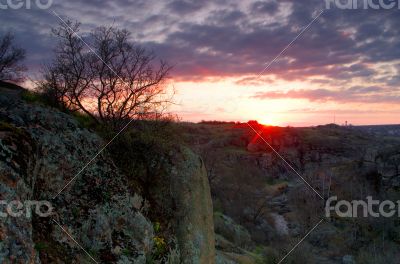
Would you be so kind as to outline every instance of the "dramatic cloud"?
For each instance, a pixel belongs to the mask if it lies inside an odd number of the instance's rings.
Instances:
[[[40,65],[51,58],[51,51],[55,44],[55,39],[50,36],[50,29],[61,21],[51,12],[55,11],[63,17],[79,20],[82,24],[82,35],[99,25],[115,25],[132,31],[133,40],[152,49],[162,58],[175,65],[173,76],[176,80],[192,80],[196,81],[206,78],[238,77],[243,79],[236,83],[243,85],[267,85],[272,78],[290,81],[299,80],[321,85],[321,90],[305,91],[294,90],[289,94],[294,97],[308,94],[311,99],[320,96],[320,100],[340,98],[339,94],[344,90],[349,92],[355,81],[384,87],[390,92],[395,91],[400,83],[399,73],[400,49],[400,10],[347,10],[333,9],[327,10],[267,70],[261,78],[256,78],[257,74],[299,34],[325,6],[325,2],[320,0],[268,0],[264,1],[252,0],[237,1],[219,0],[208,1],[182,0],[158,1],[154,0],[126,0],[108,1],[92,0],[84,1],[72,0],[70,1],[56,1],[50,10],[1,10],[0,31],[14,30],[20,43],[28,50],[28,65],[32,74],[37,74]],[[386,72],[378,67],[382,63],[386,63],[395,70]],[[363,97],[359,100],[373,101],[372,95],[370,99]],[[277,90],[275,97],[285,93]],[[378,101],[389,97],[377,97]],[[335,90],[330,91],[335,85],[339,90]],[[355,92],[351,97],[360,96]]]
[[[306,99],[313,102],[320,102],[333,101],[343,103],[351,103],[355,102],[370,103],[391,103],[396,104],[400,103],[400,92],[395,92],[390,90],[372,86],[373,87],[353,87],[346,89],[339,90],[317,89],[305,90],[307,89],[291,90],[285,92],[277,91],[259,92],[250,98],[259,99]]]

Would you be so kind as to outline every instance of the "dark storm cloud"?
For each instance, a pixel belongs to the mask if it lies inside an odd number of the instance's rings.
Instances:
[[[268,69],[268,73],[279,74],[281,78],[290,80],[306,78],[313,75],[319,75],[333,79],[348,80],[361,77],[367,78],[376,74],[370,63],[393,61],[400,58],[400,44],[398,30],[397,11],[378,12],[367,10],[352,11],[353,13],[336,10],[332,12],[328,11],[289,49],[284,54],[288,59],[281,58]],[[310,22],[315,14],[315,7],[319,6],[316,2],[307,6],[303,3],[294,2],[291,13],[288,17],[288,23],[278,23],[268,26],[252,21],[258,14],[248,13],[246,17],[243,12],[238,13],[227,23],[207,23],[203,24],[181,23],[180,31],[170,34],[165,42],[154,44],[155,48],[162,50],[162,54],[178,65],[176,69],[179,76],[188,77],[205,73],[226,76],[231,76],[245,74],[255,74],[262,70],[264,63],[273,59],[298,34],[299,30]],[[214,12],[206,21],[221,21],[222,14],[230,13],[226,11],[218,13]],[[261,3],[255,3],[248,8],[254,11],[255,6]],[[352,66],[342,66],[347,63]],[[177,48],[177,52],[172,51]]]
[[[251,9],[253,12],[264,13],[272,14],[278,11],[279,4],[275,0],[273,1],[258,1],[254,3],[251,5]]]
[[[197,11],[202,8],[202,4],[201,1],[194,1],[180,0],[177,0],[170,2],[167,6],[170,11],[175,12],[179,14],[189,14],[193,12]]]
[[[398,75],[394,74],[381,77],[374,66],[382,62],[389,63],[400,59],[400,10],[327,10],[265,73],[266,77],[255,81],[254,77],[287,45],[295,38],[298,34],[319,12],[326,5],[320,0],[306,0],[302,1],[290,0],[245,1],[209,0],[202,1],[184,0],[159,1],[153,0],[126,0],[110,1],[90,0],[84,1],[73,0],[69,1],[55,1],[51,10],[0,10],[0,28],[2,32],[11,29],[16,32],[18,41],[29,51],[28,63],[33,73],[41,62],[50,59],[55,42],[48,32],[60,21],[51,13],[54,9],[60,14],[82,22],[82,34],[99,25],[113,25],[130,30],[135,41],[154,50],[160,58],[167,59],[174,67],[174,78],[197,80],[202,77],[247,76],[237,83],[269,83],[267,75],[274,74],[279,78],[289,80],[306,80],[323,85],[343,85],[356,78],[362,78],[365,82],[379,81],[383,86],[397,88],[400,83]],[[328,89],[312,91],[309,97],[340,98]],[[291,93],[296,97],[296,89]]]

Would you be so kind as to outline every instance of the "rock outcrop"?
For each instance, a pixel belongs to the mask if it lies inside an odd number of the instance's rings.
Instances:
[[[119,172],[106,151],[98,152],[105,143],[95,134],[82,127],[70,116],[53,109],[34,104],[29,104],[20,99],[21,90],[0,89],[0,200],[11,201],[45,200],[51,202],[55,212],[49,217],[39,217],[34,214],[30,217],[6,217],[0,219],[0,263],[90,263],[89,255],[99,263],[146,263],[147,256],[152,253],[154,233],[152,222],[141,213],[142,198],[127,187],[127,179]],[[198,263],[211,264],[215,262],[214,237],[211,195],[203,161],[188,149],[181,147],[169,154],[170,165],[162,182],[154,182],[154,186],[167,185],[158,193],[152,193],[160,205],[167,199],[171,200],[165,206],[173,212],[172,221],[183,263]],[[1,210],[6,211],[2,203]]]
[[[177,209],[174,222],[178,241],[183,261],[183,263],[188,263],[211,264],[215,263],[215,240],[213,224],[213,210],[209,184],[204,164],[201,159],[186,148],[181,148],[179,151],[173,154],[172,161],[178,161],[171,167],[171,189],[174,194]]]
[[[215,262],[215,241],[213,219],[213,210],[209,184],[204,164],[201,158],[185,147],[176,147],[158,161],[159,166],[155,166],[150,172],[152,176],[151,183],[147,192],[147,196],[152,197],[152,201],[153,210],[161,212],[166,216],[169,225],[176,238],[182,259],[182,263],[205,264],[211,264]]]
[[[145,263],[146,255],[151,252],[153,232],[152,225],[135,207],[134,194],[127,189],[124,177],[120,174],[107,155],[102,152],[89,166],[85,166],[96,154],[104,142],[94,134],[82,128],[69,116],[52,109],[27,104],[17,99],[11,100],[3,95],[0,99],[0,115],[2,122],[0,127],[1,199],[7,201],[45,200],[51,202],[54,209],[52,217],[41,218],[33,214],[32,217],[8,217],[1,219],[1,229],[2,241],[0,245],[0,263],[77,263],[83,261],[89,257],[63,230],[67,231],[89,254],[99,262],[116,263]]]

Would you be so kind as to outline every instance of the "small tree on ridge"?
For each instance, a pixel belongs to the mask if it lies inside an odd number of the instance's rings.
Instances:
[[[72,111],[80,111],[85,113],[98,123],[110,125],[114,129],[119,130],[130,118],[148,118],[158,114],[170,102],[165,83],[171,68],[165,61],[156,62],[155,54],[130,42],[130,32],[112,27],[98,27],[83,41],[73,32],[79,32],[79,24],[69,21],[52,32],[60,39],[55,52],[55,57],[51,64],[44,69],[44,80],[41,84],[41,90],[50,95],[62,108]],[[89,43],[89,49],[84,42]]]

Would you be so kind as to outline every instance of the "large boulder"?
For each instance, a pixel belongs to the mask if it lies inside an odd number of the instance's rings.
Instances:
[[[179,245],[182,263],[199,264],[210,264],[215,263],[215,240],[213,220],[213,209],[210,189],[205,167],[201,158],[185,147],[179,147],[170,152],[166,160],[168,160],[166,167],[166,177],[159,183],[154,182],[154,186],[153,193],[156,192],[163,197],[160,201],[164,200],[168,204],[172,204],[169,207],[174,209],[171,222]]]
[[[199,263],[210,264],[215,263],[215,243],[213,223],[213,208],[209,184],[205,167],[202,159],[186,148],[182,148],[173,154],[172,160],[177,161],[181,161],[175,163],[171,170],[172,178],[171,186],[177,203],[176,222],[175,222],[178,240],[180,247],[183,263]]]

